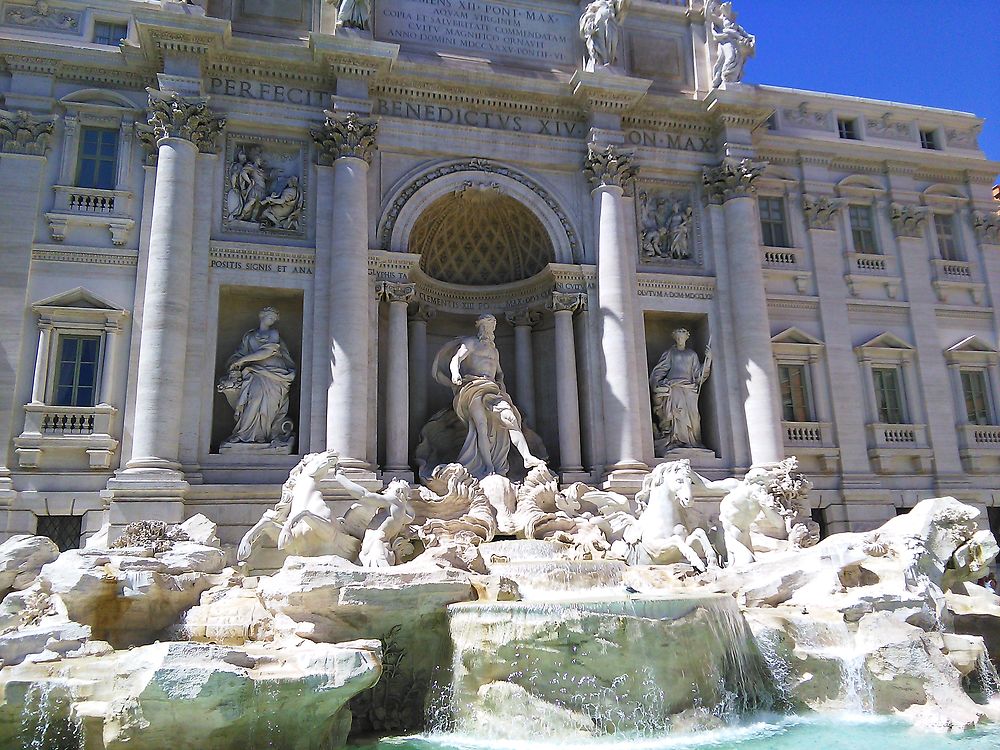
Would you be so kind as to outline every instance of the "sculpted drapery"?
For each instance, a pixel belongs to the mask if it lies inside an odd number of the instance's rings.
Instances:
[[[654,417],[658,425],[657,442],[663,442],[667,450],[680,447],[697,448],[703,447],[700,415],[698,402],[702,385],[709,376],[711,367],[711,349],[707,346],[704,363],[699,358],[697,353],[685,347],[691,333],[682,328],[674,331],[675,346],[666,351],[653,369],[649,379]]]

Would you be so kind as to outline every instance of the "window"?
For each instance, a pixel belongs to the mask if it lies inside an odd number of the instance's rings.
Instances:
[[[763,244],[768,247],[790,247],[788,238],[783,199],[761,197],[758,202],[760,214]]]
[[[934,130],[924,129],[920,129],[920,139],[922,148],[929,150],[938,150],[936,134]]]
[[[827,538],[828,530],[824,510],[821,508],[810,508],[810,519],[818,525],[821,539]]]
[[[783,420],[787,422],[813,422],[811,403],[805,365],[779,364],[778,368],[783,414]]]
[[[98,360],[101,340],[99,336],[62,335],[59,340],[57,379],[55,386],[55,406],[94,406],[97,389],[97,380]]]
[[[869,254],[879,254],[879,249],[875,237],[874,224],[872,208],[868,206],[852,205],[849,209],[849,218],[853,241],[854,251],[858,253]]]
[[[77,181],[77,187],[113,190],[116,186],[116,177],[118,142],[119,134],[117,130],[104,128],[84,127],[81,131]]]
[[[766,126],[767,130],[771,131],[775,131],[778,129],[776,120],[776,116],[773,112],[766,121]]]
[[[94,43],[109,46],[117,46],[127,37],[128,29],[128,24],[103,21],[95,21],[94,26],[93,39]]]
[[[950,261],[963,261],[962,255],[955,234],[955,216],[951,214],[934,214],[934,222],[939,252],[942,259]]]
[[[838,126],[838,134],[841,139],[858,140],[859,138],[856,121],[852,119],[842,118],[838,118],[837,122]]]
[[[61,552],[80,548],[82,533],[82,524],[83,516],[77,515],[67,516],[37,516],[37,522],[36,535],[47,537],[55,542]]]
[[[874,383],[878,421],[883,424],[901,424],[906,423],[903,405],[903,400],[898,367],[873,367],[872,372]]]
[[[975,425],[991,425],[993,421],[988,392],[986,373],[981,370],[960,370],[962,389],[968,423]]]

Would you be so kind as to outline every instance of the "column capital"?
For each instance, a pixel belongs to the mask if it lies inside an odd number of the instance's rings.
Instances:
[[[437,310],[434,306],[419,300],[409,313],[410,321],[427,323],[436,316]]]
[[[416,291],[416,285],[413,283],[407,283],[387,282],[383,281],[376,284],[376,295],[380,301],[384,299],[388,303],[402,303],[407,304],[414,299]]]
[[[372,161],[377,145],[376,139],[378,124],[375,119],[361,117],[353,112],[342,116],[330,111],[325,111],[326,119],[323,125],[310,131],[311,135],[318,147],[318,162],[322,165],[331,165],[336,159],[349,157],[361,159],[368,163]]]
[[[996,244],[1000,244],[1000,213],[994,211],[990,212],[982,212],[978,211],[973,214],[973,226],[982,243]]]
[[[505,318],[512,326],[517,327],[525,326],[530,328],[537,324],[541,319],[541,315],[538,311],[532,310],[520,310],[522,311],[509,312],[505,313]]]
[[[190,141],[203,153],[215,153],[217,146],[216,139],[225,124],[225,119],[214,114],[208,107],[206,100],[201,98],[185,98],[176,93],[169,93],[147,88],[149,97],[146,123],[136,123],[136,137],[149,152],[155,153],[161,140],[168,138],[178,138]]]
[[[890,217],[896,237],[906,237],[917,238],[921,237],[930,214],[930,209],[923,206],[906,205],[893,202],[890,206]]]
[[[623,151],[613,145],[608,145],[601,149],[590,143],[583,169],[584,173],[595,189],[601,187],[618,187],[627,193],[632,189],[638,170],[632,153]]]
[[[805,193],[802,197],[802,204],[807,223],[809,229],[834,230],[836,217],[841,211],[846,203],[842,199],[825,196],[813,196]]]
[[[49,138],[53,132],[56,116],[37,117],[24,111],[13,113],[0,110],[0,149],[2,153],[38,156],[46,156],[49,145]]]
[[[548,304],[548,308],[554,312],[567,312],[574,313],[578,311],[583,311],[587,309],[587,297],[585,294],[575,293],[553,292],[551,300]]]
[[[767,162],[756,162],[748,158],[739,159],[726,156],[718,166],[703,168],[703,182],[708,200],[713,203],[724,203],[734,198],[751,196],[756,190],[755,184],[757,180],[763,173],[767,166]]]

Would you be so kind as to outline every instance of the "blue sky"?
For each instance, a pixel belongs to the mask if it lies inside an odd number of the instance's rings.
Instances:
[[[748,62],[744,80],[748,82],[843,94],[973,112],[987,121],[979,143],[989,158],[1000,161],[1000,0],[735,0],[740,23],[757,38],[757,56]]]

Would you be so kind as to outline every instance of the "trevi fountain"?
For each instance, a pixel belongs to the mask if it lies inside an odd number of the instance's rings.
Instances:
[[[199,514],[182,523],[135,522],[111,543],[106,532],[63,554],[48,537],[20,535],[0,545],[0,691],[0,746],[7,748],[180,748],[333,750],[364,737],[409,735],[409,739],[381,740],[392,747],[684,746],[775,747],[805,731],[810,743],[870,731],[851,743],[906,741],[927,745],[963,731],[962,747],[994,747],[1000,736],[983,728],[1000,717],[999,680],[988,647],[1000,654],[1000,598],[977,583],[999,551],[992,533],[978,529],[978,510],[949,497],[926,499],[873,532],[821,535],[809,512],[810,483],[792,459],[753,467],[741,478],[706,480],[685,457],[657,464],[633,497],[579,483],[560,486],[504,385],[491,314],[476,320],[476,333],[448,342],[434,359],[432,375],[454,398],[422,431],[420,484],[395,479],[376,492],[349,479],[334,450],[307,455],[291,470],[278,498],[234,549],[221,546],[211,519]],[[264,309],[259,332],[249,331],[221,388],[243,386],[236,440],[255,431],[282,446],[287,384],[294,372],[274,325],[278,314]],[[652,373],[651,390],[664,440],[698,450],[697,392],[712,362],[687,349],[683,328]],[[336,513],[320,486],[334,483],[351,497]]]
[[[50,750],[334,750],[338,748],[739,748],[996,748],[1000,715],[1000,597],[981,584],[999,550],[977,507],[946,496],[926,499],[872,531],[822,534],[810,514],[811,483],[794,459],[746,462],[747,471],[729,479],[695,467],[716,460],[703,435],[699,395],[714,376],[711,340],[678,323],[647,379],[657,461],[632,487],[569,481],[553,467],[528,415],[556,407],[541,400],[529,408],[508,390],[495,337],[500,309],[463,317],[464,334],[444,343],[420,376],[452,400],[418,430],[410,478],[360,479],[346,444],[306,454],[288,473],[279,495],[237,544],[223,544],[207,511],[178,523],[142,519],[90,535],[84,548],[61,552],[48,537],[19,533],[0,546],[0,748]],[[289,390],[306,371],[280,332],[282,311],[260,301],[259,326],[246,332],[214,381],[233,419],[218,447],[219,456],[289,457],[306,426],[296,424]],[[295,174],[266,190],[259,146],[234,149],[221,221],[242,231],[300,232],[305,186]],[[584,5],[578,31],[587,55],[586,74],[606,76],[618,57],[622,0],[596,0]],[[649,204],[661,220],[638,237],[643,259],[683,262],[692,257],[691,206],[661,198]],[[737,84],[756,43],[724,2],[709,24],[717,51],[713,87]],[[742,209],[760,169],[748,160],[723,163],[727,218]],[[172,400],[139,402],[136,435],[167,431]],[[610,145],[587,161],[593,180],[630,178],[627,162]],[[366,32],[371,3],[341,0],[337,28]],[[45,2],[10,18],[54,24]],[[158,377],[155,364],[140,366],[138,391]],[[623,191],[610,181],[598,198],[613,207]],[[629,347],[617,361],[609,343],[604,356],[629,375]],[[140,456],[119,478],[119,491],[147,460]],[[38,460],[40,447],[22,440],[23,462]],[[177,93],[159,109],[185,117]],[[353,414],[368,406],[345,399],[330,403]],[[570,334],[573,307],[555,301]],[[173,259],[174,249],[151,252],[150,264]],[[602,269],[602,295],[616,277]]]

